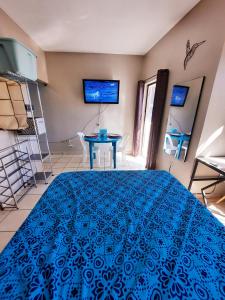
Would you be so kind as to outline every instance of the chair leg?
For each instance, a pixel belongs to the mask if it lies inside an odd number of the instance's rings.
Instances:
[[[96,161],[98,166],[100,166],[101,161],[100,154],[100,149],[96,150],[93,152],[93,157],[95,161]]]
[[[100,150],[101,149],[98,149],[96,153],[97,157],[96,156],[98,163],[99,167],[101,164]]]
[[[83,162],[84,164],[87,160],[87,152],[85,151],[83,151]]]
[[[214,182],[202,188],[201,191],[203,198],[205,206],[207,206],[207,200],[205,190],[207,190],[209,188],[216,186],[216,185],[222,183],[220,182],[224,182],[224,179],[223,178],[219,179],[221,178],[218,179]]]
[[[109,157],[110,167],[113,167],[113,150],[110,150],[109,153]]]

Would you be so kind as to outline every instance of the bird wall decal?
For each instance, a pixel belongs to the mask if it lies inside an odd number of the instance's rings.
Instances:
[[[205,39],[204,41],[197,43],[193,44],[193,45],[191,48],[190,41],[191,40],[188,40],[186,46],[186,56],[184,60],[184,70],[186,70],[187,64],[189,61],[193,56],[197,48],[201,45],[207,41]]]

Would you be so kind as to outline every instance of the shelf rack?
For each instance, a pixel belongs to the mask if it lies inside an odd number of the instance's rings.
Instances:
[[[29,190],[34,186],[36,186],[36,181],[33,170],[30,155],[28,149],[26,145],[27,141],[22,141],[6,148],[0,150],[0,209],[2,210],[5,208],[18,208],[18,203]],[[21,146],[26,150],[21,151]]]
[[[1,73],[0,76],[8,80],[16,82],[20,85],[22,93],[24,97],[25,107],[26,107],[29,127],[28,129],[22,130],[17,131],[16,140],[18,142],[28,140],[28,149],[33,166],[35,170],[35,177],[37,181],[44,181],[47,185],[49,177],[54,174],[53,173],[52,163],[51,156],[45,124],[41,98],[40,91],[39,89],[45,86],[46,84],[40,81],[33,81],[18,75],[11,72]],[[38,121],[42,121],[42,128],[43,132],[40,133],[40,128],[38,125]]]
[[[24,140],[24,139],[29,141],[29,147],[31,156],[31,160],[35,163],[36,169],[35,176],[37,181],[43,181],[47,184],[49,178],[53,173],[51,157],[46,129],[45,124],[44,117],[39,88],[39,82],[27,82],[24,87],[25,87],[24,94],[26,94],[25,101],[27,108],[27,112],[29,123],[32,127],[29,126],[28,130],[21,130],[18,132],[17,139],[19,141]],[[38,124],[38,120],[42,120],[42,129]],[[45,162],[49,167],[47,170],[45,167]]]

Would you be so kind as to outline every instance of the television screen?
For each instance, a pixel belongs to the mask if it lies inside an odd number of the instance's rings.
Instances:
[[[189,89],[189,87],[185,86],[178,85],[174,85],[173,88],[171,102],[171,106],[176,106],[180,107],[184,106],[188,93]]]
[[[98,80],[84,79],[83,82],[84,99],[85,103],[99,103],[118,104],[119,102],[119,80]]]

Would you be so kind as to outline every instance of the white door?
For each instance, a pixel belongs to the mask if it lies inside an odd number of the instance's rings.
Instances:
[[[145,101],[145,107],[144,120],[143,127],[142,146],[142,155],[145,159],[147,158],[147,154],[149,141],[150,132],[152,120],[152,113],[154,101],[155,91],[156,86],[156,82],[152,82],[154,83],[151,83],[146,86]]]

